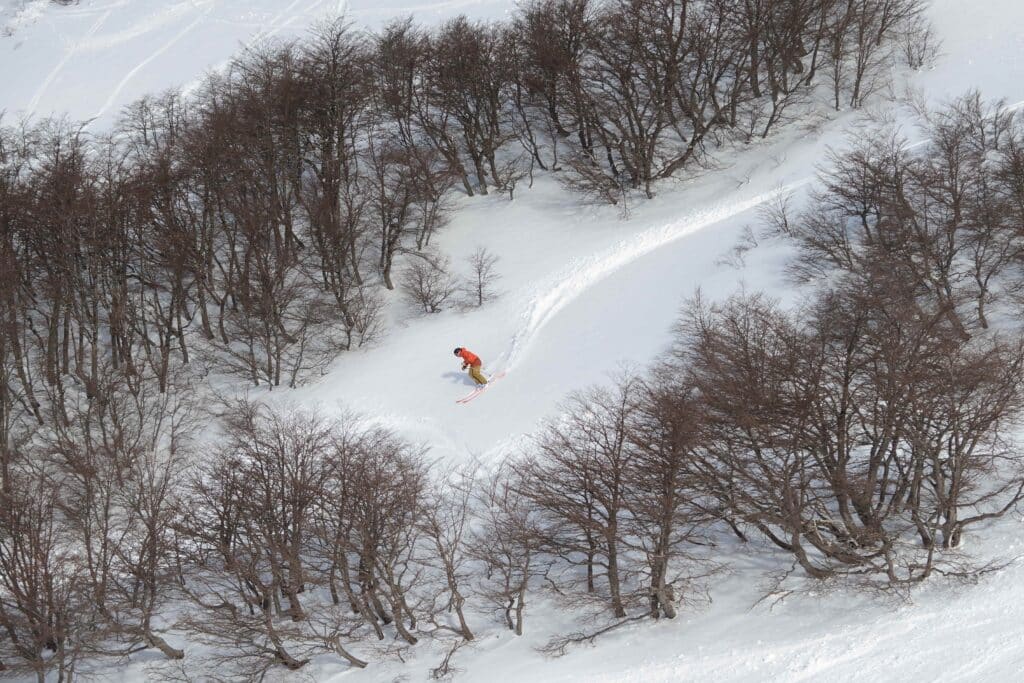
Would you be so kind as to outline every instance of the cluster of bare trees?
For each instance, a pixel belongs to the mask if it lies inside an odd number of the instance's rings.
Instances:
[[[463,308],[477,308],[498,297],[496,282],[502,278],[496,268],[499,258],[484,247],[478,247],[466,260],[469,274],[461,278],[451,272],[450,261],[447,257],[433,253],[421,253],[409,263],[400,276],[403,294],[416,310],[425,314],[437,313],[454,303]]]
[[[17,390],[31,409],[40,386],[71,376],[88,385],[105,358],[132,376],[151,371],[165,385],[172,364],[189,363],[196,351],[210,365],[242,375],[255,384],[290,385],[341,350],[357,346],[381,330],[376,281],[392,290],[395,258],[406,251],[422,252],[448,217],[450,190],[457,186],[469,194],[514,190],[517,181],[536,166],[563,170],[567,184],[616,203],[631,188],[651,194],[654,181],[671,177],[722,139],[769,133],[783,118],[783,110],[808,91],[817,72],[830,73],[837,108],[843,98],[856,107],[874,88],[896,49],[897,38],[921,29],[919,0],[796,0],[789,2],[654,0],[589,3],[578,0],[545,0],[529,5],[506,24],[474,24],[460,17],[429,33],[407,21],[394,22],[376,35],[358,33],[339,23],[322,26],[305,40],[246,54],[188,98],[173,93],[144,99],[127,109],[115,133],[96,137],[62,120],[3,131],[0,152],[2,175],[5,346]],[[406,276],[432,292],[424,309],[430,313],[451,293],[439,267],[413,263]],[[26,366],[39,357],[38,371]]]
[[[343,215],[339,188],[322,191],[333,175],[308,149],[314,139],[302,117],[328,104],[313,104],[306,84],[294,84],[304,101],[294,101],[284,83],[284,55],[243,60],[225,77],[211,80],[202,98],[187,102],[176,94],[140,101],[126,112],[120,129],[110,138],[94,138],[63,122],[47,122],[18,130],[4,129],[0,146],[3,202],[5,364],[13,369],[8,383],[31,411],[42,388],[70,381],[88,387],[97,381],[107,361],[133,382],[152,376],[165,389],[172,367],[200,359],[245,377],[257,385],[294,385],[306,370],[320,365],[340,349],[356,346],[377,333],[377,301],[361,275],[362,253],[370,239],[367,224]],[[320,206],[325,193],[333,206]]]
[[[298,669],[319,655],[364,668],[367,656],[381,657],[433,635],[463,642],[474,638],[463,609],[471,583],[466,571],[472,484],[463,476],[431,476],[421,450],[351,415],[331,421],[308,413],[270,410],[243,402],[229,406],[222,415],[223,435],[216,450],[197,463],[194,438],[200,413],[178,385],[162,393],[154,386],[137,393],[104,385],[95,400],[81,394],[64,403],[67,414],[21,454],[5,474],[0,521],[0,661],[7,671],[66,681],[150,648],[183,663],[187,674],[205,680],[257,680],[274,667]],[[197,643],[208,648],[198,659],[186,655]]]
[[[575,418],[552,423],[536,442],[541,451],[487,473],[477,466],[443,470],[427,462],[423,450],[353,414],[331,419],[298,410],[274,410],[243,401],[224,406],[217,445],[197,459],[196,430],[202,414],[177,381],[162,393],[154,383],[142,392],[104,384],[95,400],[79,392],[64,403],[67,413],[22,450],[5,478],[0,516],[0,661],[10,671],[66,681],[148,650],[161,653],[170,670],[157,663],[149,674],[208,680],[258,680],[274,669],[301,669],[315,658],[360,667],[429,639],[448,650],[434,674],[450,673],[453,654],[492,619],[521,635],[532,593],[547,589],[620,618],[672,617],[702,564],[702,530],[712,516],[695,501],[684,466],[695,439],[694,424],[677,396],[629,382],[616,391],[593,391],[574,398]]]
[[[774,544],[792,554],[796,563],[812,578],[857,574],[894,588],[918,581],[937,571],[967,571],[957,553],[942,554],[961,545],[965,528],[1012,510],[1024,494],[1024,461],[1009,437],[1022,409],[1022,345],[992,337],[965,341],[945,321],[945,313],[915,300],[913,293],[889,280],[864,289],[866,282],[828,292],[803,311],[788,314],[757,297],[741,297],[716,307],[696,309],[687,324],[687,340],[677,358],[701,398],[704,439],[693,464],[719,508],[734,521],[757,528]]]
[[[638,615],[673,617],[676,604],[695,594],[714,557],[699,551],[718,541],[717,526],[745,541],[755,534],[793,557],[793,565],[810,578],[854,577],[871,587],[902,590],[936,573],[967,576],[986,569],[961,552],[967,531],[1016,509],[1024,497],[1024,456],[1013,436],[1024,414],[1024,342],[1019,333],[1020,280],[1024,272],[1024,135],[1020,114],[971,93],[939,111],[925,112],[929,139],[916,146],[884,134],[831,159],[833,166],[801,212],[774,212],[772,227],[798,245],[792,273],[814,287],[806,303],[788,310],[757,294],[744,294],[714,305],[695,300],[677,328],[676,343],[647,382],[625,378],[612,387],[577,394],[522,455],[512,457],[488,490],[484,527],[493,539],[486,560],[495,580],[491,589],[511,628],[520,627],[526,588],[541,585],[606,612],[611,627]],[[556,641],[554,647],[593,636],[596,631]]]
[[[705,155],[708,147],[727,139],[765,137],[791,114],[795,105],[806,101],[819,77],[831,91],[834,108],[857,107],[883,84],[896,55],[900,38],[912,45],[928,31],[920,16],[924,4],[915,0],[764,0],[696,2],[673,0],[623,0],[605,3],[547,1],[528,6],[516,21],[522,55],[515,104],[525,115],[519,127],[537,163],[557,167],[564,158],[567,185],[608,202],[617,203],[626,189],[641,189],[650,197],[654,181],[670,177]],[[540,133],[548,133],[550,148],[544,162],[537,141]],[[927,57],[914,52],[916,66]]]
[[[417,620],[429,617],[421,602],[425,597],[412,593],[424,571],[418,558],[427,481],[426,467],[418,452],[385,431],[368,429],[352,418],[331,422],[309,414],[266,412],[243,402],[226,415],[226,434],[217,453],[193,474],[179,523],[185,565],[192,569],[182,589],[196,606],[181,623],[193,638],[211,647],[214,669],[247,678],[277,665],[298,670],[317,654],[333,654],[360,668],[368,663],[348,650],[352,644],[367,639],[383,641],[387,634],[408,644],[416,643]]]
[[[52,672],[59,681],[71,680],[99,657],[123,659],[150,647],[175,660],[184,655],[162,636],[168,626],[166,612],[175,580],[174,560],[180,545],[173,526],[181,508],[181,477],[193,457],[196,411],[190,392],[173,389],[161,392],[154,381],[131,391],[121,384],[118,372],[108,369],[88,392],[72,386],[59,401],[49,397],[54,413],[31,442],[8,442],[0,498],[0,662],[13,672],[34,673],[41,682]]]
[[[575,394],[567,404],[565,416],[546,425],[528,454],[508,463],[511,486],[522,498],[512,516],[529,514],[535,565],[545,566],[545,578],[560,591],[620,619],[628,617],[675,618],[678,605],[699,596],[697,578],[707,573],[711,565],[703,549],[714,514],[706,506],[689,464],[701,440],[692,397],[668,384],[648,385],[637,379],[624,378],[612,389],[597,388]]]
[[[882,574],[893,584],[917,581],[935,571],[941,551],[960,547],[965,529],[1015,508],[1024,493],[1024,461],[1010,435],[1021,417],[1023,347],[1016,325],[1024,250],[1024,134],[1018,114],[971,93],[939,111],[926,113],[928,140],[913,147],[898,137],[883,133],[832,159],[833,166],[803,212],[775,215],[775,227],[799,246],[793,270],[800,279],[818,283],[820,292],[802,311],[785,312],[758,297],[741,297],[718,307],[697,307],[690,317],[678,358],[708,408],[709,454],[701,467],[716,484],[723,505],[735,519],[755,524],[814,577],[843,573]]]
[[[834,168],[823,176],[823,188],[816,194],[810,208],[798,216],[776,216],[777,229],[794,239],[801,251],[793,270],[802,279],[811,281],[837,274],[867,280],[886,278],[886,272],[913,284],[916,296],[931,300],[957,334],[969,337],[977,328],[988,329],[992,310],[1014,313],[1013,306],[1019,304],[1024,253],[1020,227],[1024,218],[1022,180],[1024,132],[1019,114],[1001,103],[986,103],[978,93],[969,93],[942,110],[922,112],[929,140],[916,150],[901,136],[883,131],[858,143],[854,150],[831,160]]]

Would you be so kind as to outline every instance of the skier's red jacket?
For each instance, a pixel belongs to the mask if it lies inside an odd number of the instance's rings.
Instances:
[[[465,364],[471,366],[479,366],[482,362],[478,356],[467,349],[463,348],[459,352],[458,356],[463,359]]]

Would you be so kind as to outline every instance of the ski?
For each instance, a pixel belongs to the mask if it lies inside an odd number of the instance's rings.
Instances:
[[[489,379],[487,384],[477,387],[469,394],[462,398],[457,400],[456,403],[463,404],[470,402],[484,392],[491,384],[505,376],[506,372],[502,371],[497,373],[490,378]]]

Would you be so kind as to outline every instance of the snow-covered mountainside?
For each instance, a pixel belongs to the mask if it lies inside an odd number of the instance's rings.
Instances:
[[[682,302],[698,290],[712,301],[744,289],[764,290],[788,303],[800,297],[783,271],[791,246],[759,235],[760,209],[781,196],[803,197],[831,147],[842,146],[863,122],[859,111],[791,125],[765,142],[728,152],[718,167],[688,181],[659,187],[655,199],[631,206],[627,219],[615,208],[586,207],[543,174],[531,188],[519,187],[514,202],[497,195],[458,198],[454,220],[436,243],[458,266],[481,245],[498,257],[500,298],[478,310],[407,319],[395,299],[388,334],[372,347],[342,355],[323,376],[296,390],[276,392],[266,400],[316,407],[326,415],[353,408],[429,447],[431,458],[457,462],[478,458],[485,463],[514,448],[571,393],[627,369],[645,367],[665,349]],[[765,572],[778,568],[760,556],[738,555],[710,585],[710,602],[682,611],[677,620],[632,625],[552,660],[535,651],[552,633],[570,629],[569,616],[550,604],[532,606],[525,638],[481,622],[477,641],[456,656],[457,680],[474,681],[1003,681],[1020,680],[1024,661],[1024,564],[1017,562],[971,586],[938,580],[915,591],[911,602],[887,602],[844,590],[793,596],[773,605],[760,603]],[[64,7],[41,0],[0,1],[0,106],[7,124],[19,116],[67,113],[72,119],[95,119],[94,130],[110,127],[121,107],[144,94],[194,81],[247,46],[299,34],[319,19],[341,13],[360,26],[376,27],[389,18],[409,14],[428,23],[463,13],[473,18],[498,18],[515,9],[511,0],[294,0],[172,0],[86,0]],[[972,89],[1016,107],[1024,103],[1024,3],[1020,0],[933,0],[929,14],[943,47],[935,67],[893,84],[892,95],[916,89],[931,103],[941,103]],[[357,671],[316,664],[302,672],[324,681],[426,680],[443,651],[424,646],[406,662],[390,661]],[[450,353],[462,344],[483,356],[487,371],[507,371],[503,381],[466,406],[455,402],[472,388]],[[1024,519],[1014,513],[984,534],[974,554],[1012,560],[1020,551]],[[914,135],[909,112],[879,97],[873,112],[897,119]],[[125,681],[142,680],[144,660],[102,675]],[[740,259],[728,257],[750,225],[759,242]]]
[[[189,0],[165,2],[147,2],[135,0],[85,1],[62,7],[47,0],[7,0],[0,4],[0,57],[4,72],[0,97],[0,109],[9,115],[65,113],[75,120],[95,119],[98,127],[109,126],[123,106],[144,95],[175,86],[186,86],[244,49],[259,46],[264,40],[293,38],[324,17],[344,16],[361,26],[377,26],[393,17],[413,15],[420,22],[433,22],[465,11],[478,19],[500,17],[510,8],[504,0],[476,2],[374,2],[370,0],[296,0],[289,2],[270,0]]]

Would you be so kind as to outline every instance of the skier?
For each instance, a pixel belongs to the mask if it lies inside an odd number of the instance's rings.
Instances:
[[[462,370],[469,369],[469,374],[476,383],[481,386],[487,384],[487,380],[481,372],[482,361],[478,356],[467,349],[460,347],[454,348],[454,355],[463,360]]]

